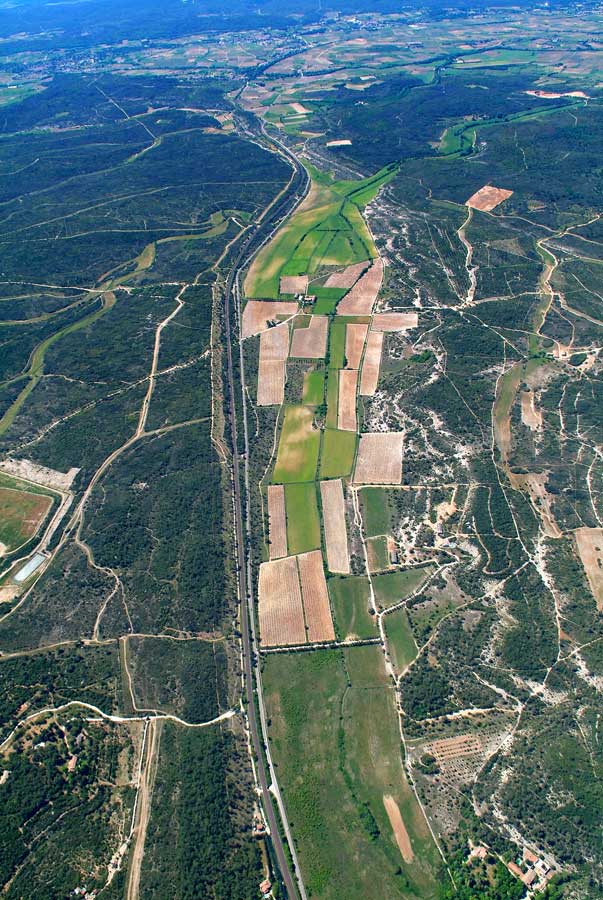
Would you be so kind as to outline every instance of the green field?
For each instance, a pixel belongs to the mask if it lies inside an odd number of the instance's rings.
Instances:
[[[386,608],[398,602],[413,593],[425,580],[432,571],[431,566],[411,569],[377,575],[372,579],[375,592],[378,601],[382,607]]]
[[[368,558],[370,570],[373,572],[380,571],[389,568],[389,554],[388,550],[387,539],[382,536],[367,539]]]
[[[318,509],[315,482],[287,484],[285,488],[285,500],[286,508],[288,549],[290,554],[296,554],[320,548],[321,543],[320,522]]]
[[[345,346],[346,326],[344,322],[340,321],[336,321],[331,326],[329,332],[329,367],[332,369],[340,369],[344,367],[345,361]]]
[[[307,372],[304,376],[303,395],[303,401],[304,405],[317,406],[323,404],[325,384],[325,375],[324,371]]]
[[[389,650],[395,670],[398,674],[417,656],[417,649],[408,618],[407,609],[401,608],[382,618],[388,641]]]
[[[358,437],[355,432],[342,431],[332,428],[326,428],[323,433],[320,461],[320,478],[327,478],[345,476],[351,474],[355,456]],[[335,380],[330,378],[330,382]]]
[[[385,534],[389,533],[391,526],[391,522],[387,499],[387,493],[383,488],[373,487],[365,487],[359,492],[363,518],[364,529],[366,536]]]
[[[329,370],[327,374],[327,383],[326,398],[327,408],[326,423],[327,429],[337,429],[338,417],[338,370]]]
[[[317,467],[320,444],[320,432],[313,427],[313,418],[314,414],[312,408],[294,405],[286,406],[285,417],[280,436],[276,463],[273,475],[273,483],[288,483],[314,480]]]
[[[341,639],[375,637],[377,633],[375,622],[368,613],[369,601],[369,586],[367,576],[349,576],[347,577],[331,577],[328,582],[328,587],[336,625]]]
[[[347,293],[346,289],[309,286],[309,293],[313,294],[317,297],[313,310],[314,314],[328,315],[333,314],[339,301]]]
[[[247,297],[274,299],[279,298],[279,280],[281,275],[310,275],[326,266],[344,266],[377,256],[375,245],[360,209],[374,198],[381,187],[395,176],[398,167],[389,165],[370,178],[354,181],[333,181],[329,175],[308,166],[312,181],[311,190],[296,212],[256,257],[246,277],[244,288]]]
[[[264,663],[264,684],[270,726],[269,739],[308,894],[328,900],[362,900],[367,897],[386,897],[390,900],[434,900],[438,895],[438,857],[425,822],[404,775],[393,691],[384,669],[382,650],[377,647],[362,647],[339,651],[271,656]],[[405,863],[396,844],[383,802],[384,795],[391,795],[397,803],[410,836],[414,859],[410,864]]]

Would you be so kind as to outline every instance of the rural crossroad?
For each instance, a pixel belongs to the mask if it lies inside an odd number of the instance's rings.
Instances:
[[[269,753],[265,729],[265,716],[258,717],[258,709],[263,714],[263,702],[259,680],[256,693],[254,682],[254,660],[257,656],[248,603],[250,599],[247,574],[248,558],[241,485],[241,456],[239,452],[231,328],[231,307],[240,271],[255,249],[262,243],[270,224],[278,214],[256,227],[244,241],[226,279],[224,301],[228,391],[228,418],[231,430],[232,452],[232,467],[237,561],[244,673],[248,720],[252,743],[257,762],[257,774],[262,795],[262,801],[281,875],[290,900],[305,899],[305,893],[298,870],[294,878],[281,834],[281,828],[275,811],[272,796],[273,792],[283,810],[282,803],[275,778],[269,781],[264,752]],[[294,166],[295,174],[289,187],[290,195],[283,217],[289,214],[306,192],[308,180],[305,170],[281,144],[279,152]],[[295,864],[295,852],[285,817],[281,823],[288,837]]]

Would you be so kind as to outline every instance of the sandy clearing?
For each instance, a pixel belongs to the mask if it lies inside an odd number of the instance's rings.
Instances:
[[[371,329],[375,331],[388,332],[404,331],[418,326],[418,312],[412,312],[399,313],[393,312],[386,312],[374,315],[371,325]]]
[[[279,360],[265,360],[260,362],[258,372],[257,406],[281,405],[284,399],[285,375],[285,363]]]
[[[27,480],[33,483],[65,491],[69,490],[74,479],[80,470],[79,468],[71,468],[65,473],[45,467],[26,459],[8,458],[0,462],[0,469],[10,475]]]
[[[585,92],[579,90],[560,93],[541,90],[528,90],[524,92],[528,95],[544,99],[558,99],[566,96],[584,99],[591,99]]]
[[[269,523],[269,555],[271,560],[287,556],[287,544],[285,498],[284,485],[269,485],[267,491]]]
[[[383,332],[369,331],[367,344],[362,367],[360,386],[360,394],[363,396],[373,396],[377,388],[382,353],[383,339]]]
[[[341,369],[339,373],[338,410],[338,429],[345,431],[351,431],[355,432],[357,428],[356,403],[356,395],[358,375],[358,371],[350,369]]]
[[[308,282],[308,275],[301,275],[299,276],[281,276],[280,279],[279,289],[281,294],[296,294],[300,293],[305,294],[307,290]]]
[[[403,433],[385,432],[374,432],[361,434],[354,474],[354,482],[358,484],[400,484],[402,479],[402,457],[404,438]]]
[[[354,285],[337,306],[337,315],[353,315],[364,316],[372,314],[373,307],[381,286],[383,275],[383,262],[379,257],[368,270]]]
[[[574,531],[579,554],[592,592],[599,610],[603,612],[603,528],[594,528],[582,527]]]
[[[365,270],[370,264],[371,260],[366,260],[361,262],[347,266],[344,270],[331,274],[325,282],[325,287],[331,287],[343,289],[348,289],[352,287]]]
[[[395,838],[403,858],[408,865],[414,861],[414,854],[409,835],[404,823],[397,803],[391,795],[385,794],[383,797],[384,806],[394,833]]]
[[[327,559],[329,571],[339,574],[349,574],[350,570],[345,515],[345,508],[343,491],[341,479],[320,481],[320,486]]]
[[[297,559],[303,599],[303,603],[308,631],[308,642],[314,642],[333,641],[335,637],[327,588],[324,572],[322,554],[320,550],[315,550],[307,553],[298,555]]]
[[[368,325],[359,323],[348,323],[346,327],[345,355],[346,361],[346,368],[353,369],[359,369],[365,340],[368,330]]]
[[[272,301],[250,300],[245,305],[242,318],[242,338],[244,339],[262,332],[268,328],[268,323],[276,321],[278,316],[291,316],[296,314],[298,310],[297,302],[281,301]]]
[[[512,195],[513,191],[499,188],[489,185],[485,185],[472,195],[466,202],[466,206],[482,211],[490,211]]]
[[[307,114],[311,112],[311,110],[307,108],[298,102],[291,102],[290,105],[295,112],[299,114]]]
[[[530,389],[521,392],[521,417],[523,424],[533,431],[541,431],[543,426],[543,420],[542,411],[535,408],[535,397],[534,392]]]
[[[336,140],[327,141],[326,146],[328,148],[335,147],[348,146],[352,146],[352,141],[348,139],[340,139]]]
[[[19,586],[15,584],[8,584],[0,587],[0,603],[7,603],[12,601],[18,595],[19,591]]]
[[[316,359],[325,357],[327,345],[328,325],[329,320],[327,316],[312,316],[308,327],[304,328],[298,328],[293,331],[290,356],[301,358],[311,358]]]
[[[259,604],[260,639],[262,646],[268,646],[306,643],[306,636],[303,606],[298,574],[297,557],[291,556],[283,559],[261,563],[260,568],[258,593]]]

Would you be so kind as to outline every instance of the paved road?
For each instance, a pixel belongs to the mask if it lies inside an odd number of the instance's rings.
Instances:
[[[298,900],[300,893],[286,853],[273,803],[265,760],[263,749],[263,722],[259,721],[256,700],[262,703],[261,694],[257,699],[254,684],[254,662],[257,653],[250,620],[248,580],[248,558],[244,527],[244,509],[241,486],[241,456],[238,443],[238,437],[231,327],[231,306],[240,270],[253,252],[259,247],[276,220],[285,216],[299,201],[306,189],[307,177],[304,170],[286,150],[282,148],[297,174],[291,186],[289,196],[279,204],[278,210],[247,236],[240,248],[226,280],[225,293],[225,329],[229,402],[228,407],[228,419],[231,431],[233,483],[237,563],[243,652],[243,661],[248,719],[252,742],[257,760],[257,771],[264,808],[278,865],[290,900]],[[273,784],[273,791],[279,792],[277,786]]]

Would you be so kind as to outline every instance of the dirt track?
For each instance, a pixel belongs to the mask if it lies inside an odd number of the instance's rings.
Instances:
[[[396,800],[390,795],[387,794],[383,796],[384,806],[393,829],[396,840],[404,861],[408,864],[413,863],[414,855],[408,832],[404,823]]]
[[[146,835],[151,809],[152,794],[157,768],[157,761],[162,724],[155,720],[150,720],[147,726],[141,761],[139,786],[134,813],[131,834],[132,848],[125,895],[125,900],[139,900],[140,880]]]

